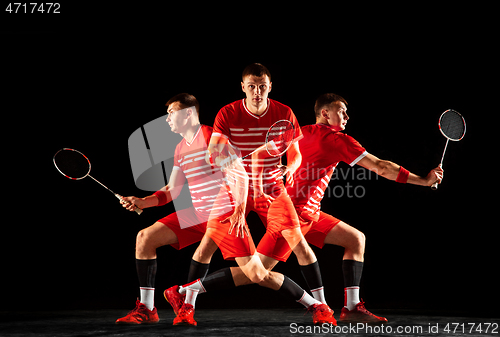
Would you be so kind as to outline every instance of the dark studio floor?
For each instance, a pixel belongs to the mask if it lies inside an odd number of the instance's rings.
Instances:
[[[311,316],[301,309],[232,309],[217,310],[201,309],[196,312],[197,327],[187,327],[171,326],[174,315],[171,310],[159,310],[160,322],[154,325],[126,326],[113,324],[117,318],[124,316],[127,312],[123,310],[81,310],[37,312],[0,312],[0,336],[163,336],[247,336],[328,335],[427,336],[498,336],[500,331],[500,318],[486,318],[433,315],[422,315],[407,311],[397,312],[384,310],[374,310],[372,311],[389,319],[389,325],[382,326],[351,325],[340,323],[338,327],[321,326],[314,329]],[[339,311],[334,315],[338,319]]]

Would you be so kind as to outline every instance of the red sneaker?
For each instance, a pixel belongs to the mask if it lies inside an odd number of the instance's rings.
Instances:
[[[320,304],[315,304],[309,307],[307,310],[312,312],[313,316],[313,322],[314,324],[318,324],[329,323],[337,327],[337,323],[333,315],[334,311],[327,305],[322,303]]]
[[[153,310],[149,310],[144,304],[140,303],[139,298],[136,302],[136,307],[131,311],[124,317],[118,319],[115,323],[118,324],[153,324],[159,322],[159,317],[157,313],[157,309],[153,307]]]
[[[184,303],[180,309],[179,312],[173,322],[173,325],[190,325],[195,326],[198,324],[197,323],[194,319],[194,311],[195,313],[194,307],[190,304]]]
[[[380,317],[375,315],[369,311],[365,307],[362,299],[355,307],[352,311],[348,310],[346,306],[342,308],[340,317],[340,321],[348,323],[362,323],[379,324],[383,324],[389,321],[384,317]]]
[[[178,292],[180,286],[176,285],[170,288],[169,288],[164,291],[164,296],[166,300],[170,303],[173,309],[175,314],[178,315],[179,309],[183,306],[185,298],[185,294],[183,295]]]

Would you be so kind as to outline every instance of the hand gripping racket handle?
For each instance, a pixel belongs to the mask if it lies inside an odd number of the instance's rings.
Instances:
[[[435,182],[435,183],[431,185],[431,189],[433,190],[437,190],[438,188],[438,182]]]
[[[137,207],[136,208],[134,211],[139,215],[143,212],[143,210]],[[120,201],[122,200],[122,196],[118,195],[120,194],[115,194],[115,195]]]

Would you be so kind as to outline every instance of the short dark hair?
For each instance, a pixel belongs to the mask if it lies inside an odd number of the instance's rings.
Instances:
[[[328,105],[334,102],[339,102],[337,101],[343,102],[347,107],[347,102],[342,96],[332,93],[327,93],[319,96],[316,101],[315,104],[314,108],[316,117],[321,117],[321,111],[325,105]]]
[[[167,107],[171,104],[177,102],[178,102],[181,108],[183,109],[195,106],[196,110],[196,111],[199,115],[199,103],[197,99],[193,95],[186,93],[181,93],[176,95],[169,99],[167,103],[165,104]]]
[[[271,80],[271,75],[268,69],[263,65],[259,63],[253,63],[249,65],[243,70],[242,77],[242,81],[247,76],[252,75],[257,77],[261,77],[265,75],[267,75],[269,79],[270,82]]]

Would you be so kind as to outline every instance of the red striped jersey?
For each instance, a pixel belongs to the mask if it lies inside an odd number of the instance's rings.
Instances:
[[[267,132],[272,125],[279,120],[289,120],[295,126],[295,140],[301,139],[302,135],[299,124],[291,108],[272,99],[268,99],[267,103],[267,108],[264,113],[259,116],[254,114],[248,110],[245,104],[245,99],[241,99],[227,105],[220,109],[215,119],[213,132],[213,136],[220,136],[226,138],[229,142],[236,150],[241,152],[242,157],[248,154],[265,143]],[[243,165],[249,177],[249,196],[253,196],[253,181],[252,166],[263,166],[262,179],[264,193],[269,194],[282,190],[284,187],[280,171],[276,166],[281,163],[280,157],[269,157],[264,159],[258,163],[252,163],[251,156],[243,160]]]
[[[352,166],[353,166],[367,154],[367,151],[353,138],[341,132],[333,131],[330,126],[322,124],[306,125],[302,129],[304,137],[299,142],[299,147],[301,151],[302,159],[301,165],[294,174],[294,186],[286,188],[297,210],[297,212],[303,219],[317,221],[320,211],[320,204],[333,173],[340,160]]]
[[[186,177],[192,200],[193,206],[197,212],[207,216],[213,211],[212,215],[223,214],[232,210],[232,199],[230,190],[227,187],[227,180],[220,169],[208,164],[205,159],[208,152],[208,145],[212,132],[212,126],[201,125],[190,144],[184,139],[177,145],[174,157],[174,165],[173,170],[181,170]],[[225,194],[217,200],[217,205],[213,205],[220,192]]]

